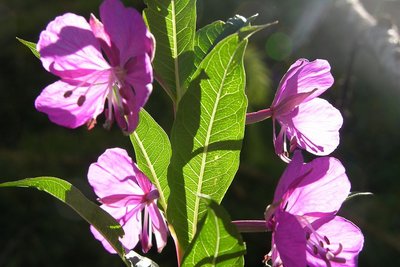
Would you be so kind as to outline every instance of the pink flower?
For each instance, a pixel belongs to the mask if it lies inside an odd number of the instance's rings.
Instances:
[[[83,17],[70,13],[58,17],[48,24],[47,28],[41,34],[36,48],[40,53],[43,66],[48,71],[60,77],[60,80],[46,87],[35,101],[35,106],[38,110],[47,114],[52,122],[73,129],[86,123],[89,129],[95,125],[97,116],[103,112],[106,100],[108,104],[105,113],[106,120],[105,127],[110,127],[114,118],[122,130],[127,133],[133,132],[138,122],[138,112],[145,104],[152,90],[152,84],[153,76],[151,62],[154,55],[154,41],[153,37],[146,27],[141,15],[135,10],[131,8],[125,8],[119,0],[105,0],[100,7],[101,22],[92,14],[89,23]]]
[[[253,123],[268,118],[272,116],[274,131],[273,141],[275,146],[276,153],[288,162],[286,142],[287,137],[290,141],[290,146],[289,150],[292,151],[297,147],[304,149],[316,155],[327,155],[334,151],[339,143],[339,130],[343,124],[343,119],[339,111],[326,101],[318,97],[332,85],[334,80],[330,72],[330,66],[328,62],[320,59],[310,62],[304,59],[299,59],[289,69],[282,79],[270,108],[256,112],[247,114],[247,123]],[[278,136],[275,135],[275,119],[281,126]]]
[[[115,218],[122,225],[125,234],[121,241],[124,246],[128,249],[132,249],[136,246],[140,239],[143,252],[147,252],[152,247],[152,233],[154,233],[156,240],[159,253],[166,244],[168,231],[164,217],[157,206],[157,200],[159,194],[156,188],[148,179],[137,167],[125,150],[118,148],[113,148],[105,151],[98,159],[96,163],[91,164],[88,173],[88,180],[102,204],[101,207]],[[102,242],[103,246],[111,253],[117,253],[111,246],[95,228],[91,225],[91,230],[96,239]]]
[[[273,231],[272,240],[272,249],[265,259],[267,261],[271,260],[274,267],[281,266],[286,267],[349,266],[357,266],[357,257],[363,246],[363,236],[359,228],[349,221],[335,214],[350,192],[350,184],[343,166],[337,159],[330,157],[318,158],[307,164],[303,164],[303,159],[300,152],[296,151],[293,158],[281,178],[275,192],[273,204],[267,208],[266,217],[268,228]]]

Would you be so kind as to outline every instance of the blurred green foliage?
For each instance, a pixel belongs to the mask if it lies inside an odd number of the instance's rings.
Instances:
[[[251,48],[246,52],[247,88],[251,110],[264,108],[269,105],[280,79],[292,62],[301,56],[310,59],[325,58],[331,62],[336,82],[332,90],[323,95],[342,110],[345,121],[341,134],[341,143],[334,155],[343,162],[353,186],[352,191],[372,191],[375,196],[356,198],[345,204],[341,213],[361,227],[366,237],[365,248],[360,256],[360,266],[399,266],[400,238],[400,153],[400,119],[400,89],[397,82],[393,83],[377,64],[365,64],[364,58],[372,57],[361,45],[352,68],[349,68],[350,57],[337,54],[338,43],[327,41],[329,33],[342,31],[335,28],[334,22],[326,23],[311,36],[308,42],[278,60],[270,57],[265,48],[272,33],[281,33],[291,38],[290,34],[299,18],[308,13],[303,9],[307,1],[239,0],[198,0],[198,27],[218,19],[225,20],[238,13],[246,17],[259,13],[255,23],[260,24],[279,20],[279,24],[250,38]],[[42,68],[40,62],[15,37],[36,42],[40,32],[56,16],[69,11],[88,17],[90,13],[98,14],[99,1],[60,0],[55,1],[15,0],[11,1],[0,1],[0,83],[1,95],[0,115],[1,130],[0,159],[1,181],[44,175],[51,175],[66,178],[91,199],[96,200],[86,180],[87,168],[106,148],[120,146],[134,154],[129,141],[115,126],[110,132],[101,128],[103,118],[99,117],[98,127],[88,132],[84,127],[74,130],[65,129],[50,123],[45,115],[37,112],[33,106],[34,99],[45,86],[57,79]],[[16,189],[1,189],[0,194],[1,228],[0,243],[0,266],[12,267],[27,266],[98,266],[123,266],[117,256],[109,255],[92,236],[86,223],[70,210],[49,196],[34,190]],[[265,207],[271,201],[274,188],[285,166],[273,153],[271,121],[267,121],[246,127],[246,135],[241,156],[242,162],[238,173],[223,203],[233,219],[262,219]],[[172,109],[167,96],[157,85],[146,108],[168,133],[171,127]],[[261,260],[270,248],[269,234],[246,234],[243,239],[247,244],[246,266],[262,266]],[[175,255],[172,239],[162,254],[153,253],[148,256],[163,266],[176,266]],[[123,1],[140,9],[144,7],[140,0]],[[296,40],[288,39],[296,48]]]

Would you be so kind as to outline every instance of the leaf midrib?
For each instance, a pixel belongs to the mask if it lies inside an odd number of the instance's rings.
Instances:
[[[234,57],[235,57],[237,51],[237,47],[235,51],[229,60],[229,62],[224,72],[221,85],[218,90],[217,95],[216,101],[214,105],[212,115],[211,113],[210,123],[208,128],[205,142],[203,152],[202,160],[199,177],[199,181],[195,196],[196,200],[195,203],[193,219],[192,224],[192,234],[191,238],[192,240],[197,230],[198,215],[200,203],[200,198],[198,197],[201,193],[202,185],[204,176],[205,168],[205,162],[207,157],[208,147],[211,135],[213,124],[215,119],[215,115],[220,99],[221,92],[225,82],[228,71]]]
[[[177,97],[177,103],[181,99],[182,95],[180,84],[179,68],[178,53],[177,40],[176,19],[175,4],[175,0],[171,0],[171,13],[172,17],[171,21],[172,25],[173,45],[173,53],[174,63],[175,81]]]

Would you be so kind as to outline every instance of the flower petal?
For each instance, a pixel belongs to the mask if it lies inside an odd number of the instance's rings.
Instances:
[[[99,157],[97,162],[90,165],[88,173],[88,179],[95,192],[98,197],[103,198],[114,195],[119,195],[123,194],[128,195],[143,195],[144,193],[137,183],[135,169],[132,160],[124,149],[116,148],[108,149]]]
[[[119,50],[120,65],[123,65],[132,57],[145,53],[152,57],[154,53],[154,39],[148,30],[139,12],[132,8],[126,8],[119,0],[105,0],[100,7],[100,17],[104,25],[104,29],[108,34],[113,42]]]
[[[274,241],[280,257],[284,266],[297,267],[302,267],[306,266],[306,240],[305,233],[303,229],[295,216],[285,212],[279,212],[276,219],[279,221],[275,230],[274,235]]]
[[[58,17],[47,25],[46,30],[42,31],[37,46],[41,56],[40,58],[45,69],[64,79],[73,79],[81,81],[88,81],[88,77],[92,72],[111,68],[103,57],[101,53],[99,44],[92,32],[89,24],[84,18],[71,13],[68,13]]]
[[[120,88],[121,95],[124,94],[123,103],[123,110],[119,107],[117,102],[113,102],[113,107],[116,121],[118,125],[125,133],[130,134],[135,130],[138,124],[139,120],[139,114],[140,110],[144,105],[147,100],[149,95],[152,90],[152,84],[145,84],[147,85],[140,84],[136,84],[135,91],[133,90],[131,86]],[[137,95],[135,93],[137,89]]]
[[[291,113],[286,116],[280,117],[276,119],[282,124],[287,125],[287,134],[289,138],[294,138],[300,148],[307,150],[307,151],[316,155],[327,155],[334,151],[338,145],[340,140],[339,131],[343,123],[343,119],[340,112],[324,99],[317,98],[302,104]]]
[[[70,128],[75,128],[83,125],[91,120],[96,118],[104,109],[104,104],[108,91],[108,84],[98,84],[87,86],[77,84],[68,83],[60,80],[46,87],[36,99],[35,104],[36,109],[47,114],[52,122]]]
[[[138,114],[140,110],[146,103],[152,91],[152,82],[153,78],[150,58],[147,54],[143,54],[134,58],[134,59],[129,60],[125,66],[127,73],[125,80],[128,86],[121,88],[121,93],[123,96],[127,106],[128,111],[123,117],[116,112],[116,119],[121,128],[130,133],[136,129],[138,122]],[[126,129],[124,129],[123,125],[126,125]]]
[[[125,247],[130,250],[136,247],[137,243],[139,242],[140,234],[142,227],[142,210],[140,209],[127,220],[123,226],[123,227],[125,234],[121,240],[121,242],[124,246]]]
[[[141,214],[140,210],[133,215],[128,218],[126,213],[128,209],[124,208],[113,208],[106,205],[101,205],[101,208],[108,212],[111,216],[115,218],[122,226],[125,234],[120,240],[124,247],[128,249],[133,249],[137,244],[139,240],[139,235],[141,228]],[[115,254],[116,252],[105,238],[101,235],[99,231],[92,226],[90,226],[90,229],[95,238],[101,242],[106,250],[111,253]]]
[[[290,195],[286,198],[287,204],[286,211],[292,214],[299,215],[316,212],[323,213],[327,213],[336,212],[340,207],[350,192],[350,184],[344,168],[340,161],[332,157],[321,157],[315,159],[309,163],[304,165],[299,173],[294,175],[296,178],[288,190]]]
[[[341,217],[337,216],[327,222],[323,219],[314,222],[313,226],[320,236],[329,238],[330,244],[330,250],[337,250],[340,242],[343,250],[336,256],[345,260],[345,263],[339,263],[334,261],[330,261],[332,267],[353,267],[357,266],[357,261],[358,255],[363,248],[364,238],[360,229],[351,222]],[[307,253],[307,261],[310,266],[326,266],[325,261],[311,253]]]
[[[158,252],[160,253],[165,246],[167,242],[168,229],[164,217],[157,206],[156,202],[152,202],[154,203],[149,204],[147,208],[148,208],[150,219],[151,217],[153,232],[155,236],[157,245]]]
[[[317,89],[313,94],[307,97],[304,101],[308,101],[320,95],[333,85],[334,80],[330,72],[330,65],[326,60],[318,59],[310,62],[305,59],[299,59],[290,67],[288,71],[283,77],[280,83],[271,107],[275,107],[290,96],[300,93],[307,93]]]
[[[274,196],[274,201],[272,202],[276,203],[280,201],[284,195],[289,189],[293,183],[301,174],[302,167],[304,162],[303,157],[300,150],[296,150],[298,151],[295,151],[293,157],[291,161],[287,166],[284,172],[279,180],[279,182],[276,188]]]

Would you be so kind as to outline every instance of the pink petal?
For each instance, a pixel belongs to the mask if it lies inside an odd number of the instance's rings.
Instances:
[[[132,58],[126,63],[124,67],[127,71],[125,79],[126,85],[122,87],[120,92],[126,102],[125,112],[122,114],[119,110],[118,106],[114,104],[115,118],[119,125],[125,132],[130,133],[134,131],[138,123],[138,114],[140,110],[146,103],[152,91],[152,78],[153,80],[152,68],[150,58],[147,54],[143,54],[133,58]]]
[[[58,81],[47,86],[35,100],[35,105],[36,109],[47,114],[52,122],[66,127],[73,128],[78,127],[97,117],[103,110],[106,97],[108,93],[108,84],[98,84],[87,86],[76,84],[67,83],[62,81]],[[78,105],[79,99],[84,100],[81,106]],[[69,92],[73,93],[67,97],[64,95]]]
[[[297,150],[296,152],[295,150],[293,157],[291,161],[287,166],[284,172],[279,180],[279,182],[276,188],[274,196],[274,203],[280,202],[285,193],[287,192],[293,183],[301,174],[301,173],[303,166],[304,161],[302,156],[301,151]]]
[[[104,27],[100,20],[98,20],[92,13],[89,21],[90,26],[95,37],[99,39],[104,42],[107,47],[111,47],[112,45],[111,40],[108,34],[105,32]]]
[[[157,246],[158,252],[160,253],[165,246],[167,242],[168,229],[164,217],[158,208],[156,202],[152,203],[147,207],[149,212],[149,215],[152,221],[152,226],[154,235],[155,235]]]
[[[156,190],[155,186],[152,184],[145,174],[140,171],[135,164],[136,180],[136,181],[139,186],[146,194],[153,190]]]
[[[286,116],[279,117],[277,120],[288,127],[287,133],[290,138],[296,138],[298,146],[316,155],[327,155],[334,151],[338,145],[340,140],[339,131],[343,123],[343,119],[339,111],[335,108],[327,101],[319,98],[316,98],[300,105],[291,113]]]
[[[320,95],[333,85],[334,80],[330,72],[330,65],[326,60],[318,59],[310,62],[304,59],[299,59],[289,69],[287,73],[283,77],[280,83],[273,102],[271,106],[275,107],[276,106],[290,96],[300,93],[307,93],[317,89],[313,94],[307,97],[304,101],[308,101]]]
[[[144,202],[144,195],[142,194],[134,195],[136,194],[114,194],[99,199],[100,202],[111,207],[125,207],[131,205],[138,205]]]
[[[90,228],[90,230],[95,238],[102,243],[103,247],[110,253],[115,254],[117,253],[107,240],[105,239],[95,227],[91,225]]]
[[[41,32],[37,47],[40,53],[42,62],[45,69],[65,79],[73,79],[83,81],[88,81],[88,77],[92,72],[111,68],[103,57],[100,50],[99,44],[92,32],[89,24],[84,18],[71,13],[66,14],[58,17],[49,23],[45,31]]]
[[[135,88],[139,85],[144,85],[152,83],[153,79],[153,71],[151,63],[151,58],[146,54],[142,54],[130,59],[124,66],[124,69],[126,69],[127,75],[125,76],[125,80],[132,85],[135,89],[135,94],[138,90]],[[146,96],[152,92],[144,91]]]
[[[133,249],[137,244],[139,240],[139,235],[141,228],[141,214],[140,210],[133,215],[127,219],[126,215],[127,209],[125,208],[113,208],[102,204],[101,208],[108,212],[111,216],[115,218],[122,226],[125,234],[120,240],[124,247],[128,249]],[[116,252],[109,243],[98,231],[98,230],[91,226],[90,229],[95,238],[101,242],[106,250],[111,253],[115,254]]]
[[[135,89],[136,95],[132,93],[132,91],[129,92],[129,97],[127,100],[127,104],[129,107],[129,113],[124,115],[126,115],[127,123],[127,128],[125,131],[128,133],[132,133],[136,128],[139,122],[139,115],[140,109],[144,107],[153,88],[151,83],[147,84],[141,84],[137,83]]]
[[[305,233],[303,229],[298,221],[295,216],[285,212],[281,212],[277,214],[277,218],[278,223],[274,233],[274,240],[280,257],[283,263],[283,266],[298,267],[302,267],[306,266],[306,242]]]
[[[311,162],[303,166],[302,170],[295,176],[297,180],[292,183],[293,188],[289,188],[290,193],[287,199],[287,206],[286,211],[292,214],[299,215],[316,212],[327,213],[336,212],[348,195],[350,191],[350,184],[344,168],[340,161],[331,157],[321,157],[315,159]]]
[[[152,58],[154,51],[154,39],[147,29],[142,17],[139,12],[132,8],[126,8],[119,0],[105,0],[100,7],[100,17],[104,25],[104,29],[108,34],[113,42],[119,50],[120,65],[124,65],[131,57],[137,56],[143,53],[147,53]]]
[[[137,212],[131,217],[126,222],[124,226],[123,224],[123,227],[125,234],[123,238],[121,240],[122,244],[128,249],[130,250],[136,247],[137,243],[139,242],[139,238],[142,227],[142,213],[140,209],[138,212]]]
[[[98,197],[103,198],[113,195],[119,195],[123,194],[130,195],[144,195],[143,191],[136,182],[136,174],[132,160],[124,149],[116,148],[108,149],[99,157],[97,162],[90,165],[88,173],[88,180]]]
[[[336,257],[344,258],[346,262],[344,263],[339,263],[332,261],[330,261],[332,267],[353,267],[357,266],[357,261],[358,255],[363,248],[364,238],[362,233],[360,229],[355,225],[351,222],[341,217],[337,216],[335,218],[327,222],[322,222],[322,225],[318,226],[318,221],[314,222],[313,225],[319,235],[322,237],[326,236],[329,240],[331,245],[331,249],[335,250],[337,249],[339,242],[343,247],[342,251]],[[325,261],[311,253],[307,253],[307,261],[310,266],[326,266]]]

